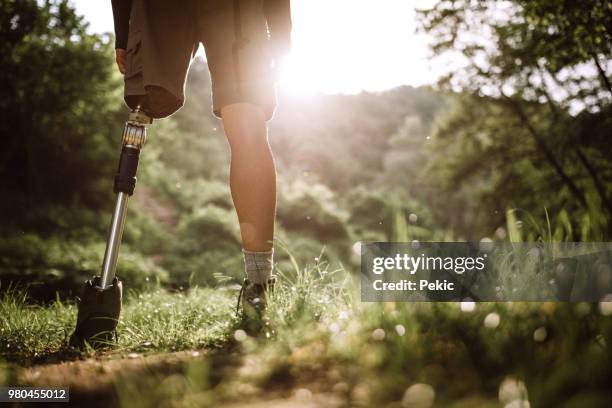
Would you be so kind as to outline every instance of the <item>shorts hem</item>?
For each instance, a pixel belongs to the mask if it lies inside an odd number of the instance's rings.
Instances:
[[[242,103],[251,103],[255,105],[261,106],[264,110],[267,121],[271,120],[275,112],[277,104],[275,88],[273,84],[269,84],[264,87],[269,89],[263,90],[264,86],[251,87],[244,89],[239,93],[236,89],[235,91],[229,90],[225,91],[213,90],[213,113],[217,118],[222,119],[221,111],[223,107],[233,104]]]

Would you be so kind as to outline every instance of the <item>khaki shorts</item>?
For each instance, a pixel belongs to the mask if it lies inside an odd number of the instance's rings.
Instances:
[[[251,103],[263,107],[268,120],[272,117],[276,106],[276,98],[271,56],[268,51],[268,38],[266,21],[262,9],[262,0],[240,0],[240,14],[241,30],[243,41],[236,41],[237,37],[235,22],[237,17],[231,1],[222,2],[222,6],[211,6],[211,2],[196,0],[176,3],[165,0],[137,0],[133,3],[128,44],[125,83],[125,98],[128,105],[133,108],[138,99],[153,118],[165,117],[175,112],[184,104],[184,89],[187,72],[195,49],[201,42],[204,46],[212,83],[213,113],[221,118],[221,108],[236,103]]]

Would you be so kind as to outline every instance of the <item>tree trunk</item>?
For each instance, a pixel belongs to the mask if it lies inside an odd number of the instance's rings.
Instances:
[[[609,199],[605,187],[597,175],[597,171],[588,160],[586,156],[585,156],[582,151],[579,147],[576,149],[576,153],[581,163],[585,168],[589,174],[595,186],[597,192],[604,207],[607,211],[610,219],[612,217],[612,203]]]
[[[599,176],[599,172],[597,170],[587,157],[582,151],[582,149],[578,146],[575,150],[577,156],[580,162],[590,177],[601,200],[602,204],[607,211],[609,216],[608,218],[612,221],[612,203],[608,197],[605,186],[602,182]],[[559,121],[562,120],[561,116],[557,107],[552,99],[546,89],[540,89],[546,98],[548,103],[549,108],[555,120]],[[540,73],[541,77],[544,78],[544,74],[541,70]]]
[[[564,170],[562,166],[556,158],[553,153],[546,144],[543,138],[533,126],[523,109],[517,101],[507,96],[502,92],[504,98],[512,110],[522,123],[523,123],[534,140],[538,148],[543,154],[546,159],[553,168],[558,176],[569,189],[574,197],[582,207],[586,209],[588,207],[586,199],[584,194]]]
[[[612,86],[609,80],[605,71],[601,65],[599,61],[597,54],[593,54],[592,57],[594,61],[596,66],[602,82],[604,86],[612,96]]]

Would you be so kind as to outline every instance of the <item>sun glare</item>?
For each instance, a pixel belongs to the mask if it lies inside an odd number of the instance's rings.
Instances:
[[[321,80],[320,78],[316,78],[313,71],[308,64],[304,64],[291,54],[283,60],[284,61],[281,67],[280,86],[284,89],[294,94],[302,96],[313,96],[317,90],[317,85]]]
[[[415,8],[424,5],[427,0],[414,1],[396,0],[380,0],[376,2],[365,0],[311,0],[307,1],[292,1],[293,30],[291,54],[286,59],[282,67],[281,86],[292,93],[310,95],[317,92],[330,93],[357,93],[363,90],[379,91],[405,84],[418,86],[433,80],[433,75],[426,60],[427,48],[425,37],[415,33]]]

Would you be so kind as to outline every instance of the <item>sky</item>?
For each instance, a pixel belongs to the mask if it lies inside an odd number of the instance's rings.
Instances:
[[[297,93],[357,93],[363,91],[380,91],[403,85],[417,86],[434,82],[436,78],[436,69],[428,62],[427,37],[422,34],[415,34],[415,8],[428,6],[434,0],[291,0],[293,26],[291,55],[286,60],[281,86]],[[113,32],[111,0],[72,0],[77,10],[90,24],[90,32]]]

